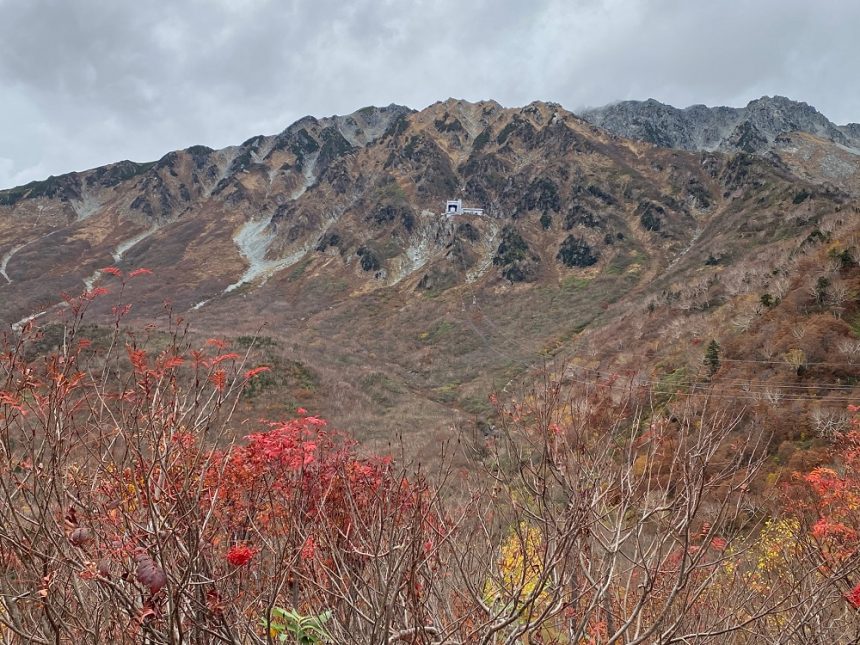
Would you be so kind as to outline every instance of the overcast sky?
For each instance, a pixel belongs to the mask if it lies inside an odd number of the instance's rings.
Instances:
[[[696,103],[740,106],[764,94],[780,94],[811,103],[837,124],[860,120],[860,2],[849,0],[258,0],[0,0],[0,188],[122,159],[146,161],[193,143],[221,147],[242,142],[252,135],[276,133],[305,114],[320,116],[349,113],[365,105],[398,103],[419,109],[444,98],[495,99],[506,106],[523,105],[537,99],[556,101],[572,110],[619,100],[654,98],[681,107]]]

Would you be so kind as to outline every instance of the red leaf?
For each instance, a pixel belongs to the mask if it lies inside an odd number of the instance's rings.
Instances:
[[[211,361],[213,366],[225,361],[230,360],[236,360],[240,358],[239,354],[235,353],[225,353],[227,354],[220,355],[216,357]]]
[[[226,558],[230,564],[237,567],[246,565],[256,555],[257,551],[249,546],[243,544],[231,546],[227,553]]]
[[[134,557],[137,562],[136,577],[139,582],[148,588],[153,595],[162,589],[166,584],[167,579],[164,572],[146,552],[140,552]]]
[[[254,377],[262,373],[267,372],[272,370],[267,366],[260,366],[251,369],[244,373],[244,379],[249,380]]]

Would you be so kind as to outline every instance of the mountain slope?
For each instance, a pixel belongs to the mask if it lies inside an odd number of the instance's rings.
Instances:
[[[99,267],[151,268],[155,277],[128,282],[123,297],[142,321],[161,311],[165,294],[201,335],[252,336],[265,323],[266,359],[280,366],[272,388],[292,382],[291,396],[321,405],[327,415],[384,442],[396,430],[416,433],[418,451],[432,451],[453,418],[487,419],[487,392],[503,388],[550,358],[570,355],[585,375],[633,369],[641,380],[658,380],[682,363],[691,371],[702,360],[694,340],[711,336],[731,347],[737,316],[763,316],[750,305],[784,279],[780,307],[787,307],[790,292],[808,292],[803,264],[833,250],[851,255],[858,210],[852,192],[826,182],[800,150],[793,165],[773,156],[669,149],[615,136],[554,104],[537,102],[522,108],[504,108],[493,101],[470,103],[451,99],[416,112],[403,107],[367,108],[345,117],[304,118],[277,135],[255,137],[238,146],[216,151],[200,146],[170,153],[154,164],[121,163],[0,192],[0,320],[12,325],[44,311],[43,322],[62,314],[61,294],[112,284]],[[456,197],[486,210],[484,216],[442,215],[445,199]],[[851,264],[827,272],[827,280],[853,288]],[[832,332],[834,342],[856,338],[848,324]],[[852,317],[857,303],[842,299],[840,315]],[[109,316],[110,298],[93,311]],[[823,312],[824,300],[809,308],[809,315]]]

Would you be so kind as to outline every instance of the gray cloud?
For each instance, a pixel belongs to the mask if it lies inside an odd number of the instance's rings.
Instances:
[[[681,106],[697,103],[740,105],[763,94],[782,94],[811,103],[836,122],[860,121],[860,95],[852,85],[860,62],[860,44],[853,33],[860,22],[860,4],[854,2],[790,0],[694,2],[683,0],[357,0],[148,0],[0,0],[0,187],[122,159],[151,160],[172,149],[198,143],[219,147],[239,142],[255,134],[276,132],[304,114],[346,113],[368,104],[402,103],[418,108],[451,96],[469,99],[493,98],[506,105],[521,105],[536,99],[555,100],[572,109],[630,98],[653,98]]]

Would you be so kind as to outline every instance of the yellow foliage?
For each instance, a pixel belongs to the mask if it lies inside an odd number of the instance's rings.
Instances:
[[[800,528],[799,523],[796,519],[782,519],[778,520],[767,520],[764,524],[757,543],[755,551],[760,555],[756,566],[757,570],[774,571],[779,569],[785,561],[785,557],[797,543]]]
[[[645,475],[650,464],[650,456],[647,454],[640,454],[635,460],[632,468],[633,474],[637,479]]]
[[[488,603],[501,602],[522,602],[529,598],[537,589],[543,573],[543,537],[540,530],[523,521],[510,534],[500,548],[498,564],[498,575],[485,584],[485,599]],[[539,599],[547,594],[544,590],[539,592]]]
[[[769,580],[780,575],[785,572],[793,551],[796,547],[800,530],[799,522],[795,519],[772,519],[765,522],[756,542],[749,553],[751,568],[747,575],[747,580],[751,588],[762,593],[767,592],[771,586]]]
[[[771,472],[766,475],[765,480],[765,484],[766,488],[770,489],[776,486],[779,482],[780,476],[781,478],[781,473],[777,472]]]
[[[785,353],[784,357],[787,363],[796,369],[798,369],[806,363],[806,356],[802,349],[797,348],[793,348]]]

